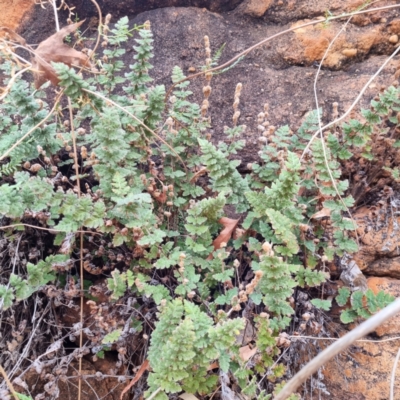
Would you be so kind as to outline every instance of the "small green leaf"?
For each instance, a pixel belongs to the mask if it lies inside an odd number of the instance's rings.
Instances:
[[[343,306],[347,303],[351,293],[349,289],[346,287],[341,287],[343,288],[339,288],[338,293],[339,293],[336,297],[336,301],[338,304],[338,305],[342,307]]]
[[[314,306],[318,308],[323,310],[328,311],[330,310],[332,303],[331,305],[331,300],[330,300],[312,299],[311,302]]]
[[[101,343],[104,344],[112,344],[119,340],[120,337],[122,332],[122,329],[117,329],[109,333],[103,338]]]
[[[356,311],[349,309],[343,311],[340,316],[340,320],[345,324],[347,324],[353,322],[358,316]]]

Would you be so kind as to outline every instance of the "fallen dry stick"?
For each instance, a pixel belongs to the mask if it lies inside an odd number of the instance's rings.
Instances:
[[[145,360],[139,369],[135,376],[131,381],[127,387],[125,387],[120,396],[120,400],[124,400],[123,399],[124,394],[128,392],[133,385],[140,379],[144,372],[148,370],[149,368],[149,361],[147,360]]]
[[[297,388],[329,360],[339,353],[343,351],[357,340],[369,333],[396,314],[400,312],[400,297],[396,301],[380,311],[376,314],[348,333],[336,342],[331,345],[323,351],[298,372],[292,379],[288,381],[281,391],[273,400],[285,400],[292,394],[296,392]]]

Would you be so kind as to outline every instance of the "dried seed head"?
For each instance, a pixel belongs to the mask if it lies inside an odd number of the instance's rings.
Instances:
[[[37,172],[42,169],[42,166],[40,164],[36,163],[37,164],[33,164],[30,168],[29,170],[32,172]]]
[[[236,125],[238,120],[240,116],[240,111],[235,111],[235,112],[232,119],[234,124],[235,125]]]
[[[30,169],[31,165],[32,164],[28,161],[27,161],[23,164],[23,168],[28,169]]]
[[[213,75],[213,73],[211,72],[207,72],[205,75],[206,80],[209,81],[210,81]]]
[[[82,159],[86,159],[88,157],[87,148],[84,146],[82,146],[81,149],[81,155]]]
[[[238,97],[240,97],[242,88],[242,83],[238,83],[236,86],[235,93],[235,98]]]
[[[259,270],[255,272],[255,276],[257,280],[258,278],[258,280],[262,278],[263,274],[264,273],[260,270]]]
[[[211,86],[207,85],[208,86],[203,87],[203,93],[206,98],[208,98],[210,96],[211,92]]]
[[[272,249],[272,244],[268,242],[264,242],[266,243],[263,243],[262,248],[264,252],[268,255],[271,255]]]
[[[210,47],[210,43],[209,38],[206,34],[206,36],[204,36],[204,39],[205,47],[208,48]]]
[[[306,312],[306,314],[305,312],[302,316],[302,318],[304,321],[308,321],[311,317],[311,314]]]

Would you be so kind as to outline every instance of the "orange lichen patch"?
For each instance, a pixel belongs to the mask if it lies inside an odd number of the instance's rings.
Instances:
[[[352,24],[359,26],[366,26],[372,23],[371,19],[366,15],[362,14],[358,15],[356,15],[351,19]]]
[[[374,44],[376,44],[383,40],[383,38],[380,29],[376,28],[377,29],[368,30],[368,31],[357,36],[356,39],[357,41],[356,46],[358,50],[364,52],[364,53],[368,53]]]
[[[294,33],[300,44],[303,49],[303,53],[302,57],[308,62],[320,61],[323,57],[331,42],[336,35],[337,27],[333,24],[326,25],[323,23],[319,23],[315,25],[297,29]],[[343,35],[338,37],[324,60],[324,66],[331,67],[336,67],[340,65],[341,60],[346,57],[341,52],[342,48],[351,47],[346,41],[346,37]],[[294,24],[293,27],[306,23],[308,20],[300,21]]]
[[[31,0],[0,0],[0,7],[1,11],[0,16],[0,26],[6,27],[15,30],[20,24],[25,14],[26,13],[33,9],[35,3]]]
[[[382,400],[388,398],[390,382],[390,374],[400,341],[392,342],[376,343],[370,342],[357,342],[348,350],[326,364],[322,371],[325,377],[324,383],[328,385],[333,399],[335,395],[344,391],[349,395],[354,394],[362,394],[364,400]],[[395,386],[395,391],[397,394],[400,390],[400,383],[396,379]]]

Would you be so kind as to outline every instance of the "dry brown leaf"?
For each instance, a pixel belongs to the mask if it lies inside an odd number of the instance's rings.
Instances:
[[[231,238],[234,232],[239,221],[240,220],[231,219],[226,217],[222,217],[218,222],[224,226],[224,228],[213,242],[214,250],[214,251],[219,249],[221,248],[221,244],[223,243],[227,244],[228,242]],[[212,259],[213,257],[211,253],[208,258],[208,259]]]
[[[249,360],[251,357],[255,355],[257,351],[257,347],[252,348],[251,349],[249,345],[248,345],[241,347],[239,350],[239,355],[241,359],[245,362]]]
[[[331,213],[331,210],[327,208],[322,208],[322,209],[311,216],[311,219],[321,219],[326,217],[330,217]]]
[[[219,368],[219,364],[218,361],[216,361],[214,362],[207,367],[207,371],[214,370],[212,369],[217,369]]]
[[[202,168],[194,174],[190,180],[190,183],[195,183],[198,179],[201,176],[207,173],[207,168],[204,167]]]
[[[120,398],[120,400],[124,400],[123,399],[124,394],[128,392],[133,385],[140,379],[144,372],[148,370],[149,368],[149,361],[147,360],[145,360],[139,369],[135,376],[128,385],[124,389],[121,393]]]
[[[59,79],[54,69],[51,64],[51,62],[60,62],[70,66],[74,65],[79,66],[91,66],[89,59],[87,55],[64,44],[63,40],[67,35],[72,33],[82,25],[85,20],[80,21],[80,22],[66,26],[45,40],[41,42],[35,51],[32,66],[34,70],[35,86],[37,89],[49,80],[55,86],[59,84]]]

